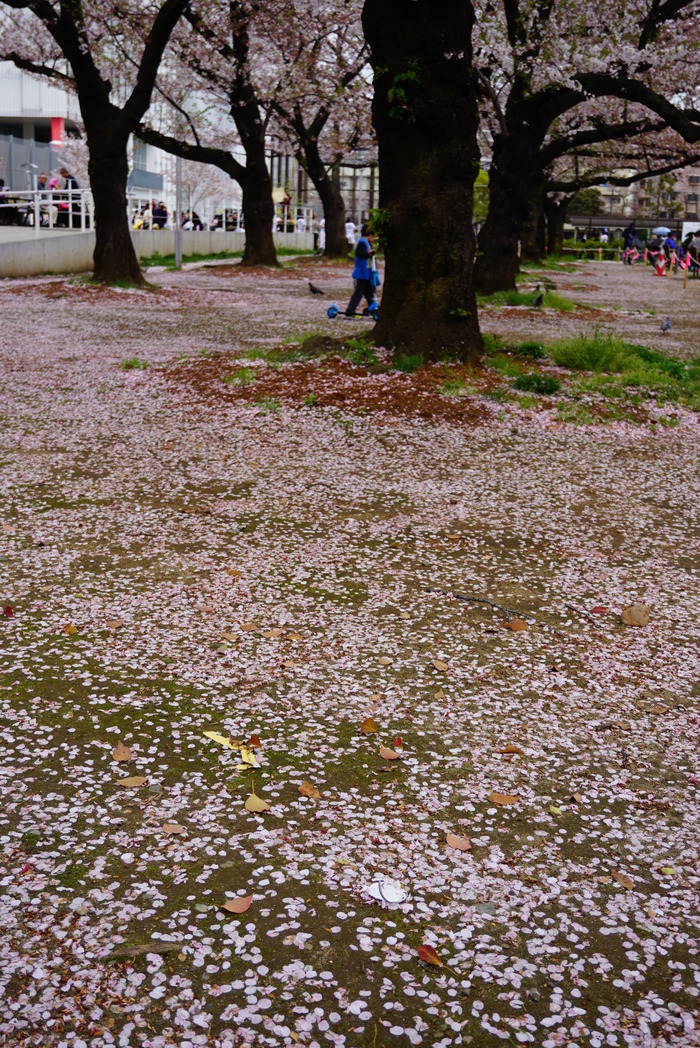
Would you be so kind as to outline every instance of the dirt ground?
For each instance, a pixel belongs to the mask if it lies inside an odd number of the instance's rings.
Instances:
[[[371,361],[303,354],[304,338],[353,338],[361,359],[372,324],[326,318],[326,308],[349,297],[348,268],[302,259],[273,272],[210,264],[150,275],[159,291],[104,291],[59,278],[0,282],[1,451],[0,780],[0,1044],[11,1046],[392,1046],[513,1045],[658,1048],[700,1045],[698,542],[700,417],[692,409],[654,402],[582,414],[568,386],[559,397],[516,397],[490,361],[469,370],[448,364],[399,373],[381,346]],[[697,357],[700,285],[613,264],[590,264],[531,273],[577,303],[573,311],[486,307],[479,318],[485,333],[546,344],[566,333],[601,327],[682,358]],[[625,625],[621,612],[637,602],[649,608],[647,625]],[[325,290],[324,298],[309,295],[308,278]]]

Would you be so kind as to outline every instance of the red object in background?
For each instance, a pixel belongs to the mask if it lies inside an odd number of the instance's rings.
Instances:
[[[14,612],[10,604],[8,604],[4,607],[3,612],[4,616],[8,618],[14,617]]]
[[[591,614],[600,615],[607,613],[607,608],[600,606],[598,606],[591,609]]]

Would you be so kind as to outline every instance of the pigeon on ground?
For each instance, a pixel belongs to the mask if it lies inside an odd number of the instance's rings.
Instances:
[[[671,318],[667,316],[662,322],[660,328],[662,333],[666,334],[671,331],[672,325]]]
[[[308,281],[309,287],[310,292],[314,295],[325,295],[324,291],[315,285],[310,281]]]
[[[541,291],[536,297],[533,303],[534,307],[541,307],[543,304],[543,297],[544,297]]]

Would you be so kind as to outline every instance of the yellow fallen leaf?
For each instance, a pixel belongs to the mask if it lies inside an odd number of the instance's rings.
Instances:
[[[253,791],[246,801],[244,807],[249,811],[259,813],[268,811],[271,807],[269,803],[256,795],[254,791]]]
[[[465,851],[471,850],[471,844],[468,839],[449,833],[447,833],[446,838],[448,846],[456,850]]]
[[[634,885],[633,880],[626,874],[616,871],[611,871],[612,877],[623,887],[628,890],[632,889]]]
[[[299,788],[299,793],[312,799],[319,799],[321,796],[321,792],[312,784],[307,781],[303,781]]]
[[[435,659],[432,660],[432,664],[438,671],[443,672],[448,671],[448,664],[440,660]]]
[[[235,569],[227,569],[227,574],[232,577],[234,578],[238,578],[242,577],[242,573],[239,571]]]
[[[501,806],[508,806],[517,803],[520,799],[519,795],[508,795],[496,792],[489,793],[488,800],[492,803]]]
[[[167,835],[175,835],[187,832],[186,831],[186,828],[180,824],[174,823],[163,823],[162,828],[163,832]]]
[[[147,780],[147,776],[132,776],[123,779],[117,780],[117,785],[118,785],[124,788],[134,788],[142,786]]]
[[[113,752],[113,760],[118,762],[123,761],[127,761],[131,759],[131,750],[119,740]]]
[[[70,622],[64,627],[63,631],[65,634],[70,635],[76,634],[78,631],[77,627],[71,622]]]
[[[296,1032],[292,1031],[290,1031],[290,1036],[292,1040],[296,1043],[300,1042],[299,1041],[299,1036]]]
[[[360,732],[364,734],[370,734],[377,733],[378,729],[374,720],[373,717],[369,716],[362,723],[360,727]]]
[[[558,815],[563,814],[563,812],[561,808],[555,805],[550,805],[549,808],[550,813]]]
[[[233,913],[240,914],[245,912],[249,909],[252,902],[253,896],[250,895],[245,897],[237,897],[222,904],[222,908],[227,911]]]
[[[254,751],[250,746],[243,745],[240,750],[241,761],[245,764],[254,767],[259,767]]]
[[[392,749],[380,744],[380,748],[379,752],[381,757],[386,760],[395,760],[399,758],[399,754]]]
[[[519,618],[513,617],[505,626],[513,631],[524,631],[528,630],[528,624],[523,620]]]
[[[213,731],[203,731],[204,736],[212,740],[229,749],[234,750],[239,749],[240,745],[234,745],[231,740]]]

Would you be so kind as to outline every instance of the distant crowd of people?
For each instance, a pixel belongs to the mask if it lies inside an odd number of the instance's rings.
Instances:
[[[66,167],[61,167],[58,175],[50,178],[46,172],[41,172],[37,179],[36,191],[39,195],[38,202],[38,223],[43,226],[70,227],[80,227],[82,220],[81,199],[79,183]],[[4,224],[17,224],[35,221],[34,208],[34,201],[26,199],[26,195],[13,193],[6,185],[4,179],[0,179],[0,220]]]

